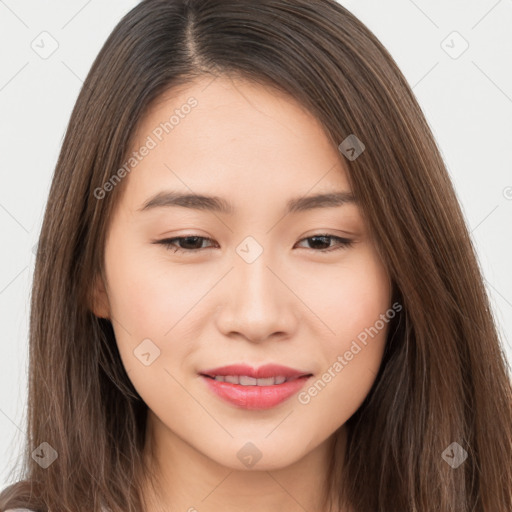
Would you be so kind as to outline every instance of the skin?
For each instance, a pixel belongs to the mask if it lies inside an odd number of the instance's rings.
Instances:
[[[139,149],[156,127],[193,96],[199,103],[124,179],[123,192],[110,222],[104,258],[106,281],[97,281],[94,314],[112,320],[122,361],[135,388],[149,407],[145,455],[152,460],[162,486],[159,496],[151,496],[151,510],[202,511],[317,511],[325,495],[323,486],[335,431],[345,445],[345,422],[355,413],[369,392],[381,364],[387,331],[387,324],[307,403],[300,403],[297,394],[270,410],[245,410],[224,401],[209,390],[198,371],[241,362],[256,367],[272,362],[311,372],[315,382],[344,354],[360,333],[371,326],[390,308],[391,288],[388,274],[373,244],[357,203],[282,215],[288,199],[324,192],[351,191],[343,156],[328,139],[319,122],[291,98],[259,84],[221,77],[200,79],[183,89],[169,91],[156,102],[141,122],[133,140],[133,150]],[[163,190],[219,195],[233,203],[234,215],[175,206],[138,211],[151,196]],[[195,244],[175,243],[177,247],[200,247],[196,253],[177,253],[154,241],[186,235],[206,237]],[[254,262],[248,264],[235,250],[247,236],[253,237],[264,251]],[[159,348],[160,356],[146,367],[133,352],[147,338]],[[250,441],[263,456],[253,467],[245,467],[236,454]],[[335,238],[320,243],[304,238],[326,233],[351,239],[354,244],[327,253],[321,250],[339,245]]]

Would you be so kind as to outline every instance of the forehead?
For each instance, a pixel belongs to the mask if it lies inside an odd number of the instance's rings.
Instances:
[[[139,208],[148,197],[165,189],[201,194],[206,192],[229,198],[234,207],[252,204],[286,203],[289,198],[307,194],[342,190],[349,192],[350,188],[342,158],[336,147],[329,139],[319,121],[289,96],[273,88],[240,79],[203,77],[190,84],[166,91],[153,104],[139,124],[133,138],[130,153],[136,155],[127,178],[125,197],[132,209]]]

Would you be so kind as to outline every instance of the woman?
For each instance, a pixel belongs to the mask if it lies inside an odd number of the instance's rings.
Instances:
[[[29,415],[26,463],[21,480],[0,494],[0,509],[148,511],[165,510],[303,510],[347,512],[392,511],[510,511],[512,507],[512,399],[510,377],[468,232],[440,153],[414,96],[390,55],[368,29],[335,1],[144,0],[120,21],[94,63],[73,112],[52,183],[38,248],[31,309]]]

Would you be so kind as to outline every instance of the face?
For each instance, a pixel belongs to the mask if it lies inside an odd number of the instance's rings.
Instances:
[[[132,149],[138,153],[127,167],[123,192],[109,226],[104,258],[106,281],[98,284],[94,313],[112,321],[122,361],[135,388],[150,409],[150,418],[163,430],[211,460],[230,468],[249,468],[248,457],[261,457],[255,467],[264,470],[289,466],[326,441],[353,415],[369,392],[381,364],[391,303],[389,278],[370,237],[356,200],[352,200],[343,156],[328,139],[320,124],[291,98],[264,86],[226,78],[202,79],[179,91],[169,91],[152,107],[138,127]],[[183,198],[179,195],[212,196],[218,199]],[[238,365],[223,371],[218,368]]]

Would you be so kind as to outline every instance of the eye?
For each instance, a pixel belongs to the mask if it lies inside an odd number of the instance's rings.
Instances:
[[[164,247],[175,252],[196,252],[201,250],[201,242],[205,240],[207,241],[211,241],[211,239],[204,237],[192,235],[187,236],[171,238],[155,242],[156,243],[164,245]],[[176,246],[176,243],[183,244],[185,245],[185,248]]]
[[[313,247],[317,246],[316,247],[327,244],[328,248],[321,249],[314,252],[328,252],[341,249],[347,248],[353,245],[353,241],[352,240],[328,234],[317,234],[303,239],[299,242],[306,241],[312,241]],[[330,246],[329,242],[333,240],[337,241],[339,245]]]
[[[202,241],[214,242],[209,238],[192,235],[189,236],[177,237],[156,241],[152,243],[163,245],[165,248],[174,252],[189,253],[197,252],[203,249],[207,249],[212,247],[202,247]],[[328,234],[318,234],[301,240],[298,242],[308,241],[313,247],[314,252],[329,252],[350,247],[354,244],[352,240]],[[337,245],[330,246],[330,241],[337,241]],[[319,248],[318,245],[327,245],[327,248]]]

